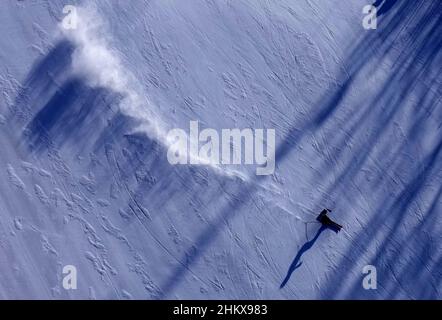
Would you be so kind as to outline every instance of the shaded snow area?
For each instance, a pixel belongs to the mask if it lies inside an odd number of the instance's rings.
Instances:
[[[7,299],[354,299],[441,299],[442,285],[442,102],[442,0],[377,0],[377,30],[363,28],[363,7],[375,0],[277,0],[135,0],[131,1],[1,0],[0,11],[0,298]],[[203,164],[171,164],[168,157],[172,142],[167,135],[174,128],[189,133],[191,121],[203,129],[221,133],[223,129],[275,129],[275,171],[259,176],[256,163],[227,164],[210,160]],[[324,207],[332,209],[328,216],[344,227],[338,234],[315,220]],[[75,28],[66,28],[65,5],[75,5],[77,21]],[[76,276],[76,288],[66,286],[66,276]],[[202,160],[200,153],[189,150],[188,159]],[[178,155],[187,145],[176,145]],[[269,147],[269,136],[261,141]]]

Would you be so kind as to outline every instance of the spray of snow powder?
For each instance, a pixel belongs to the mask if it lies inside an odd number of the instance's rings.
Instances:
[[[166,124],[162,121],[157,108],[147,97],[131,72],[126,68],[110,45],[109,33],[104,22],[93,7],[76,7],[77,21],[75,29],[65,29],[60,23],[60,28],[62,35],[74,44],[75,48],[72,58],[72,71],[74,75],[80,76],[87,81],[88,86],[106,88],[121,95],[122,99],[119,104],[120,111],[124,114],[137,120],[139,124],[131,133],[143,133],[167,147],[169,147],[172,142],[167,139],[167,133]],[[189,157],[214,169],[217,173],[228,176],[236,176],[246,180],[244,174],[234,170],[229,170],[219,165],[202,158],[197,154],[191,153]]]

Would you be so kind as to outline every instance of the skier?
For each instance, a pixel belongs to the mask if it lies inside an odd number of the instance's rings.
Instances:
[[[323,226],[328,227],[335,231],[337,233],[341,230],[342,226],[331,220],[327,215],[328,212],[332,212],[331,211],[330,209],[323,209],[317,218],[317,222],[318,220]]]

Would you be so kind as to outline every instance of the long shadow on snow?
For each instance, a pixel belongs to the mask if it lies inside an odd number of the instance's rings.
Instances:
[[[322,232],[326,229],[323,225],[318,230],[314,237],[303,245],[298,252],[295,257],[289,268],[289,269],[285,278],[281,284],[280,288],[286,287],[285,286],[290,279],[291,276],[294,271],[302,265],[302,261],[300,262],[299,262],[303,254],[310,249],[311,249],[314,244],[319,237]]]

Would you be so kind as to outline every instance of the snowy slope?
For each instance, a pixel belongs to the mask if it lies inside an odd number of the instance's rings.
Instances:
[[[441,52],[442,30],[442,2],[438,0],[400,1],[387,0],[380,12],[377,31],[362,29],[362,8],[369,0],[340,1],[304,0],[185,0],[118,1],[4,0],[0,7],[0,298],[199,299],[424,298],[441,299],[442,241],[442,102]],[[198,120],[202,128],[274,128],[276,132],[276,171],[271,176],[256,176],[254,168],[244,165],[214,167],[189,165],[171,166],[166,158],[165,133],[172,128],[188,129],[190,120]],[[325,207],[333,208],[332,218],[345,226],[340,234],[321,229],[314,217]],[[81,17],[77,30],[64,30],[60,27],[65,4],[77,4]],[[64,290],[62,283],[64,265],[75,265],[78,273],[78,289]],[[375,291],[362,288],[363,266],[374,265],[377,269],[378,287]]]

